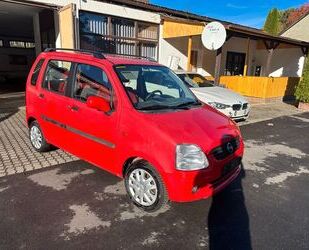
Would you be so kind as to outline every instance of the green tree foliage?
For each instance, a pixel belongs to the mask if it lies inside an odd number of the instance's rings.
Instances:
[[[290,14],[294,12],[295,10],[294,8],[290,8],[290,9],[285,10],[281,12],[281,16],[280,20],[281,26],[281,31],[287,28],[290,24],[289,25],[289,20]]]
[[[277,35],[280,31],[280,18],[281,16],[279,11],[277,11],[279,10],[275,8],[271,10],[268,15],[265,22],[264,27],[263,29],[267,32],[273,35]]]
[[[309,103],[309,61],[307,56],[306,64],[304,69],[302,78],[300,82],[296,88],[295,97],[296,95],[297,100],[298,100],[305,103]]]
[[[277,9],[273,9],[269,11],[267,18],[264,25],[264,30],[269,33],[272,34],[276,35],[287,28],[298,20],[303,16],[309,13],[309,0],[298,8],[289,8],[285,10],[279,11]]]

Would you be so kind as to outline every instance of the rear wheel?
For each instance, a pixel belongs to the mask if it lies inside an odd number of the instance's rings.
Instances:
[[[32,145],[35,150],[39,152],[46,152],[51,150],[53,146],[47,143],[40,127],[37,121],[32,121],[29,127],[29,137]]]
[[[144,210],[150,212],[156,211],[166,205],[168,198],[165,186],[160,176],[152,166],[148,163],[144,161],[137,161],[132,164],[128,169],[125,175],[125,184],[128,195],[135,205]]]

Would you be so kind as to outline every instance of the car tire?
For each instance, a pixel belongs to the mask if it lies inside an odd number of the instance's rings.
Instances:
[[[51,144],[47,143],[47,142],[39,125],[37,121],[32,121],[29,127],[29,137],[32,147],[38,152],[45,152],[50,151],[53,147]]]
[[[136,206],[143,210],[147,212],[153,212],[163,208],[167,205],[168,200],[168,196],[167,191],[163,182],[160,176],[154,168],[148,162],[144,161],[137,161],[132,163],[127,170],[125,174],[125,185],[127,193],[129,197]]]

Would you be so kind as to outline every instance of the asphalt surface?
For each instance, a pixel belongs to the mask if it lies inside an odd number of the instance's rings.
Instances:
[[[76,161],[48,168],[0,178],[0,249],[133,249],[150,248],[175,249],[309,249],[309,113],[280,117],[275,119],[243,126],[241,128],[246,144],[246,155],[243,162],[243,170],[241,176],[222,192],[211,199],[185,204],[172,203],[165,210],[151,214],[141,212],[128,202],[121,180],[82,161]]]

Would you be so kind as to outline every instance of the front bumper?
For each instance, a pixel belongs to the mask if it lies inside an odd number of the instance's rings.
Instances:
[[[232,108],[222,109],[218,109],[218,111],[222,112],[222,113],[231,118],[235,120],[246,119],[249,117],[250,109],[249,105],[247,109],[243,109],[236,111],[238,110],[233,110]]]
[[[241,160],[243,153],[243,148],[239,148],[231,157],[221,161],[211,161],[214,163],[204,170],[183,172],[185,171],[177,171],[169,176],[166,181],[168,191],[170,200],[176,202],[186,202],[195,201],[208,198],[212,196],[216,193],[220,191],[230,184],[239,174],[241,170]],[[225,172],[225,167],[232,162],[235,162],[236,165],[231,168],[230,171]]]

